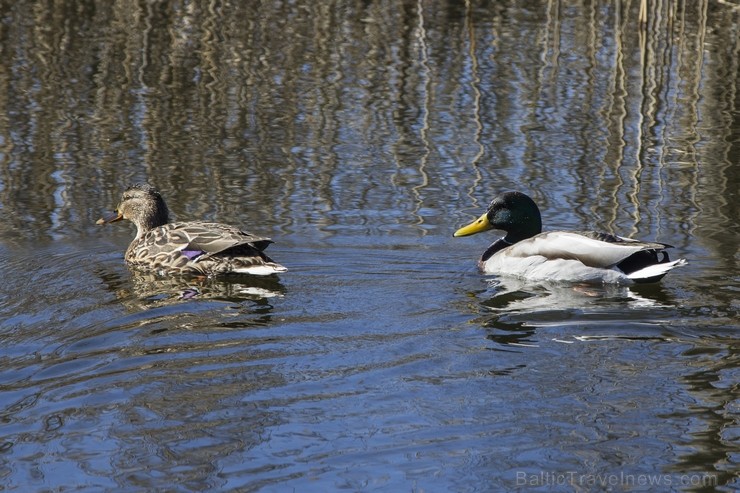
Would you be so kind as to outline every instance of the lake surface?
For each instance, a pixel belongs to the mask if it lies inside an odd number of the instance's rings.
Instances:
[[[740,9],[735,2],[647,2],[641,23],[640,2],[464,2],[460,1],[196,2],[0,2],[0,429],[0,489],[8,491],[587,491],[734,491],[740,488],[740,367],[738,329],[740,306],[740,92]],[[496,234],[452,239],[453,231],[483,212],[494,194],[521,189],[540,203],[545,229],[593,229],[672,244],[671,256],[689,260],[657,284],[629,287],[536,284],[479,274],[474,263]],[[178,220],[205,219],[235,224],[275,240],[267,252],[290,270],[276,277],[217,280],[163,278],[128,270],[122,256],[134,233],[131,224],[94,225],[100,214],[115,207],[124,187],[142,180],[158,186]]]

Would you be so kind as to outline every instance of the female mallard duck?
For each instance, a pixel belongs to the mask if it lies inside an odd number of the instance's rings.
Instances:
[[[169,223],[169,211],[159,192],[149,184],[137,184],[129,187],[123,193],[121,202],[113,213],[98,220],[96,224],[103,224],[125,219],[129,220],[137,226],[137,234],[125,252],[125,259],[129,264],[168,273],[188,273],[201,275],[242,274],[267,275],[287,271],[285,267],[273,261],[263,251],[272,241],[268,238],[256,236],[225,224],[195,221]]]
[[[672,247],[666,244],[640,241],[592,231],[556,231],[541,233],[541,216],[538,207],[530,197],[520,192],[506,192],[495,198],[491,203],[486,213],[470,224],[457,230],[453,236],[461,237],[492,229],[503,230],[507,235],[493,243],[484,253],[479,261],[479,267],[484,273],[510,275],[536,280],[567,281],[574,282],[641,283],[658,282],[670,269],[687,264],[683,258],[671,262],[665,249]]]

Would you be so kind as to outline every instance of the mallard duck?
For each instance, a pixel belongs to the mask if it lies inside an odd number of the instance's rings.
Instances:
[[[506,235],[492,244],[483,254],[479,261],[479,267],[483,273],[509,275],[535,280],[582,282],[628,283],[643,283],[658,282],[669,270],[687,263],[684,259],[671,261],[665,249],[673,247],[664,243],[646,242],[593,231],[554,231],[542,233],[541,214],[536,204],[529,196],[519,192],[506,192],[494,198],[486,212],[470,224],[459,229],[454,233],[455,237],[466,236],[493,229],[505,231]]]
[[[131,265],[154,270],[164,273],[186,273],[210,276],[224,274],[243,274],[266,275],[287,271],[285,267],[275,262],[264,253],[265,248],[272,242],[269,238],[254,236],[235,227],[220,223],[196,221],[186,222],[169,222],[169,211],[161,195],[153,186],[146,184],[135,184],[125,189],[120,203],[114,212],[99,219],[96,224],[104,224],[126,219],[134,223],[137,229],[136,236],[125,252],[125,261]]]

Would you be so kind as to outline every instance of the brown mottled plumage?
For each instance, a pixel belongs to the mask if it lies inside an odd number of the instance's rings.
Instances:
[[[167,206],[158,191],[152,186],[145,184],[137,184],[129,187],[124,191],[122,199],[115,212],[98,220],[96,224],[103,224],[123,219],[131,220],[137,226],[137,234],[125,252],[125,259],[129,264],[168,273],[187,273],[205,275],[214,275],[234,273],[265,275],[287,271],[285,267],[275,262],[264,253],[264,249],[272,242],[269,238],[258,237],[226,224],[196,221],[170,223]]]

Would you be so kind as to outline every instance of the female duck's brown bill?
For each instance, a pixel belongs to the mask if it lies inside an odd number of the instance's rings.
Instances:
[[[123,219],[123,215],[117,211],[113,211],[113,212],[105,214],[105,215],[96,221],[96,224],[101,225],[117,221]]]

